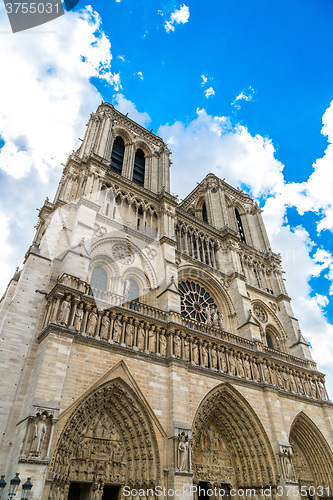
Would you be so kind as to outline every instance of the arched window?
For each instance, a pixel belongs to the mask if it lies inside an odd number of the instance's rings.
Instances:
[[[205,201],[202,206],[202,218],[203,222],[208,223],[207,209]]]
[[[90,285],[99,289],[103,290],[107,290],[107,285],[108,279],[107,272],[101,267],[97,267],[93,269],[90,281]]]
[[[134,182],[139,185],[144,185],[145,171],[145,157],[144,152],[140,149],[138,149],[135,154],[134,164],[133,175],[133,182]]]
[[[237,208],[235,208],[235,214],[237,222],[239,232],[241,240],[244,243],[246,243],[246,241],[243,226],[241,218],[239,212]]]
[[[140,294],[139,287],[137,283],[134,279],[130,278],[129,278],[125,280],[123,293],[125,297],[129,300],[134,301],[138,301],[139,299]]]
[[[266,338],[267,346],[272,349],[274,349],[274,346],[273,341],[270,334],[268,333],[266,333]]]
[[[125,145],[123,139],[119,136],[117,136],[114,141],[111,156],[111,160],[110,169],[120,175],[122,174],[122,170],[124,157]]]

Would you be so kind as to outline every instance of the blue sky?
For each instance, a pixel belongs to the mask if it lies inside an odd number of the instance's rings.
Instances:
[[[0,3],[0,193],[1,290],[5,287],[16,266],[20,264],[33,236],[37,207],[41,206],[46,196],[52,198],[61,174],[61,166],[69,152],[77,147],[89,115],[103,99],[110,102],[168,142],[172,151],[172,191],[183,198],[210,170],[234,185],[243,187],[259,200],[274,250],[281,252],[286,273],[287,287],[304,335],[312,343],[314,356],[321,369],[328,373],[328,385],[333,395],[333,209],[331,195],[333,188],[333,89],[332,38],[333,4],[330,0],[275,1],[213,0],[196,0],[157,2],[140,0],[98,1],[87,3],[81,0],[73,11],[41,27],[12,35],[4,8]]]

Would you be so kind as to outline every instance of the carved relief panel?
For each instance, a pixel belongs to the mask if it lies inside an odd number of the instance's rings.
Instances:
[[[235,475],[234,468],[230,454],[227,448],[220,429],[219,429],[212,419],[203,427],[201,432],[193,446],[193,457],[192,455],[194,475],[197,481],[201,481],[220,484],[220,483],[235,484]]]

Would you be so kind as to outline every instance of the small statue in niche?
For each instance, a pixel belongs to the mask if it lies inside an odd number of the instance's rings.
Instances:
[[[245,376],[244,369],[241,356],[240,357],[240,353],[238,353],[237,356],[236,360],[237,366],[237,372],[238,376],[242,377],[243,379]]]
[[[182,471],[187,470],[188,456],[188,449],[189,447],[188,438],[185,433],[186,432],[181,432],[178,437],[178,450],[179,454],[178,469]]]
[[[229,369],[230,373],[234,376],[236,376],[236,362],[232,351],[230,351],[229,354]]]
[[[174,355],[177,357],[181,357],[181,341],[180,337],[176,334],[174,337]]]
[[[228,369],[227,368],[227,362],[225,352],[225,348],[223,347],[222,346],[218,353],[219,366],[219,370],[225,373],[227,373]]]
[[[144,324],[145,323],[141,322],[138,330],[137,339],[137,347],[138,349],[143,351],[145,346],[145,333]]]
[[[148,332],[148,351],[152,353],[155,353],[156,347],[156,338],[155,325],[152,325],[151,329]]]
[[[106,311],[106,312],[103,317],[101,323],[100,338],[104,340],[106,340],[108,339],[110,324],[109,311]]]
[[[160,344],[160,352],[161,356],[166,356],[167,344],[166,338],[164,334],[162,332],[160,335],[160,340],[159,338]]]
[[[185,338],[184,343],[184,357],[188,362],[190,359],[190,344],[188,338]]]
[[[282,457],[284,466],[285,478],[286,480],[295,481],[296,481],[295,473],[294,470],[292,462],[292,453],[287,448],[283,448],[283,455]]]
[[[251,373],[251,368],[249,360],[249,356],[247,355],[245,355],[244,359],[244,363],[245,375],[247,379],[251,379],[252,378]]]
[[[30,454],[34,456],[39,456],[41,453],[42,445],[46,435],[47,431],[46,418],[47,420],[47,418],[44,412],[43,414],[38,417],[36,417],[34,425],[34,429],[33,438],[30,451]]]
[[[198,345],[195,343],[193,343],[192,346],[192,359],[197,366],[199,363],[199,358]]]
[[[219,322],[219,326],[222,330],[224,328],[223,321],[223,316],[222,312],[219,313],[219,317],[218,324]]]
[[[61,305],[58,321],[61,325],[68,326],[70,316],[71,308],[71,297],[69,294],[63,301]]]
[[[121,317],[122,316],[118,315],[114,322],[113,331],[113,339],[115,343],[120,343],[122,331],[122,323],[120,319]]]
[[[133,346],[134,330],[133,320],[131,317],[130,319],[126,326],[125,335],[125,343],[128,347],[132,347]]]
[[[212,368],[217,368],[217,353],[215,348],[213,347],[211,351],[211,358]]]
[[[74,318],[74,327],[76,331],[81,331],[81,328],[83,320],[84,314],[83,308],[83,304],[81,301],[77,307]]]
[[[202,351],[202,365],[206,367],[208,367],[208,351],[206,345],[203,345],[202,348],[201,353]]]
[[[93,337],[95,334],[96,327],[98,318],[97,313],[97,309],[95,306],[92,311],[90,313],[88,319],[86,332],[89,336]]]

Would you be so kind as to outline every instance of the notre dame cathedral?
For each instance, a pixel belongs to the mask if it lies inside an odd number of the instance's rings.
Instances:
[[[47,199],[40,210],[35,237],[26,254],[22,270],[15,272],[0,303],[1,336],[1,423],[0,473],[5,475],[7,496],[10,479],[18,472],[23,483],[29,476],[33,485],[30,500],[136,500],[142,497],[153,500],[163,491],[163,498],[266,499],[333,498],[333,406],[326,393],[324,375],[318,371],[294,315],[284,283],[280,256],[271,250],[259,207],[249,195],[209,173],[181,203],[170,192],[170,152],[165,142],[105,102],[90,117],[81,147],[68,157],[53,203]]]

